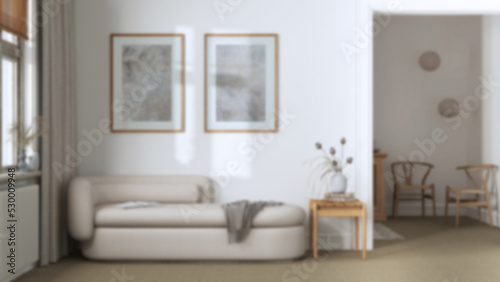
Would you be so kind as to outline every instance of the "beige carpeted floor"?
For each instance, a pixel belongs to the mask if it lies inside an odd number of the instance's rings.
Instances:
[[[69,257],[54,265],[33,270],[15,282],[119,282],[202,281],[210,282],[239,281],[288,281],[292,282],[309,281],[337,281],[356,282],[360,281],[431,282],[500,281],[500,229],[493,229],[464,217],[461,229],[455,230],[451,219],[445,226],[442,219],[403,218],[396,221],[389,221],[385,224],[405,237],[405,241],[376,241],[376,250],[368,253],[368,260],[362,261],[359,253],[348,251],[323,252],[319,254],[324,258],[316,264],[309,258],[293,262],[261,263],[170,263],[166,262],[152,263],[107,263],[87,261],[79,256]],[[121,276],[123,270],[125,277]]]

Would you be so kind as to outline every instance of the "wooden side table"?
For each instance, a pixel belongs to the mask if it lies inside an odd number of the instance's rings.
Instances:
[[[366,205],[358,200],[351,202],[332,202],[324,200],[311,199],[309,203],[310,221],[310,247],[313,252],[314,259],[318,258],[317,238],[318,234],[318,218],[322,216],[325,217],[354,217],[355,221],[355,250],[359,251],[359,228],[358,219],[362,218],[362,259],[366,259]]]

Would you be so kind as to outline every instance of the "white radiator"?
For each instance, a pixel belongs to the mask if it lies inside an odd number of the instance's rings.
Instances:
[[[19,276],[18,274],[23,272],[37,264],[39,260],[39,185],[26,185],[28,186],[16,187],[16,193],[15,197],[16,201],[15,214],[17,222],[8,222],[9,218],[8,207],[8,190],[0,190],[0,281],[8,281],[13,278]],[[6,257],[11,253],[9,248],[15,248],[15,275],[8,272],[9,268],[7,264],[9,259]],[[11,223],[15,223],[15,246],[8,246],[8,239],[12,236],[11,232],[7,228]]]

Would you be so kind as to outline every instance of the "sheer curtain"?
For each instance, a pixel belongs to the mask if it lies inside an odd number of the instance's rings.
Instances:
[[[41,92],[42,114],[48,121],[49,133],[43,137],[42,144],[41,215],[41,266],[56,262],[71,251],[71,240],[68,235],[66,198],[68,183],[74,173],[74,166],[67,162],[67,147],[73,148],[75,144],[75,115],[74,64],[74,24],[73,1],[69,0],[60,1],[48,0],[40,0],[39,19],[41,41]]]

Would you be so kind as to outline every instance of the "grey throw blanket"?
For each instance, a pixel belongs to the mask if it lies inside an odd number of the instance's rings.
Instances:
[[[225,211],[227,226],[229,242],[230,244],[234,243],[238,243],[244,241],[247,237],[251,231],[251,227],[254,217],[265,207],[282,205],[282,203],[276,202],[268,202],[262,201],[254,202],[250,202],[247,200],[243,200],[241,201],[237,201],[232,203],[224,204],[223,207]]]

